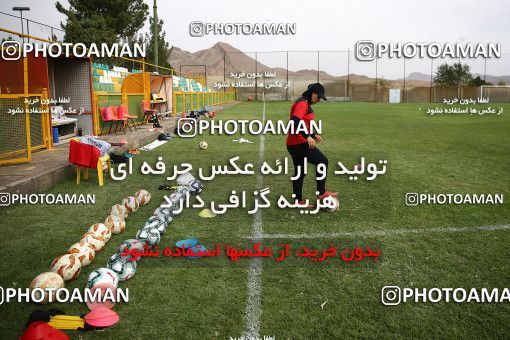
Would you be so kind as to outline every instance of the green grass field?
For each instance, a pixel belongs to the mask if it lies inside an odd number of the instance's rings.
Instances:
[[[503,105],[505,112],[499,116],[427,116],[424,112],[429,104],[320,103],[315,106],[316,118],[322,120],[324,142],[318,146],[329,158],[330,163],[327,187],[339,192],[341,210],[336,213],[322,212],[314,216],[273,207],[262,211],[260,227],[265,235],[264,245],[276,246],[286,242],[293,246],[312,245],[321,249],[332,243],[339,246],[368,245],[381,248],[381,260],[376,262],[305,264],[296,260],[280,264],[264,258],[260,270],[260,293],[246,315],[249,294],[250,258],[235,264],[217,259],[179,260],[164,258],[144,259],[132,280],[119,284],[130,289],[130,302],[115,306],[121,318],[120,324],[101,332],[82,333],[82,338],[222,339],[241,336],[250,325],[259,329],[258,334],[288,339],[397,338],[510,338],[510,303],[406,303],[395,307],[381,304],[381,287],[388,285],[404,287],[500,288],[509,287],[510,277],[510,205],[506,199],[503,205],[424,205],[409,207],[404,204],[405,193],[510,193],[510,146],[510,104]],[[127,218],[125,233],[112,236],[106,247],[75,281],[67,283],[67,287],[84,287],[89,272],[103,266],[122,241],[133,237],[168,192],[157,191],[158,185],[166,183],[166,176],[142,175],[136,171],[124,181],[115,182],[108,178],[104,187],[98,188],[95,176],[77,187],[73,176],[52,188],[51,193],[96,193],[96,204],[87,206],[27,205],[1,208],[2,252],[0,283],[3,287],[27,287],[36,275],[48,270],[53,259],[78,240],[91,224],[103,221],[110,207],[142,188],[150,191],[154,199]],[[189,139],[179,138],[135,158],[135,170],[145,161],[156,163],[158,155],[164,157],[167,166],[187,162],[206,169],[239,155],[242,162],[259,162],[259,137],[247,136],[254,144],[234,144],[235,136],[208,136]],[[171,223],[160,245],[171,245],[177,240],[192,236],[211,248],[216,242],[249,245],[255,218],[239,207],[213,219],[200,219],[198,210],[186,209]],[[220,176],[206,183],[202,197],[206,201],[225,202],[232,190],[257,190],[257,178],[253,176]],[[334,175],[336,161],[352,166],[363,155],[371,162],[388,159],[388,172],[372,182],[364,180],[350,181],[344,176]],[[0,339],[18,338],[27,318],[37,305],[11,303],[1,305]],[[261,119],[264,103],[241,103],[218,114],[220,119]],[[264,159],[271,162],[288,156],[284,136],[265,136]],[[273,204],[279,195],[291,196],[289,176],[263,176],[262,187],[269,187]],[[270,102],[265,105],[266,119],[288,119],[290,103]],[[83,304],[49,304],[43,308],[59,308],[72,316],[88,312]],[[305,181],[305,197],[314,197],[314,174],[309,174]],[[198,150],[198,142],[204,138],[210,144],[207,150]],[[480,230],[480,226],[497,226],[497,230]],[[68,332],[76,339],[79,333]],[[285,237],[299,234],[302,238]],[[273,234],[284,238],[271,239]]]

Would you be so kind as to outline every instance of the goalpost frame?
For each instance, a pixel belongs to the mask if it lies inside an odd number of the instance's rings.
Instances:
[[[510,102],[510,85],[481,85],[480,88],[480,97],[483,97],[485,87],[486,88],[508,88],[508,93],[509,97],[508,102]]]

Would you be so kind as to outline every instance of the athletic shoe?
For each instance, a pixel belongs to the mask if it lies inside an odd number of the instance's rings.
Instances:
[[[321,200],[322,199],[329,196],[333,197],[337,197],[338,195],[338,193],[337,192],[333,192],[325,191],[324,194],[320,195],[317,195],[317,199]]]
[[[315,206],[311,204],[307,204],[309,205],[303,208],[307,209],[313,209]],[[306,202],[303,200],[299,201],[298,202],[299,205],[302,205]]]

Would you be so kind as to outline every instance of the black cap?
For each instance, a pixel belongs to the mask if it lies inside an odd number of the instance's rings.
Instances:
[[[323,85],[319,83],[312,83],[314,84],[309,84],[308,87],[307,91],[304,93],[303,92],[303,96],[306,96],[307,93],[311,93],[310,94],[314,92],[318,94],[320,98],[326,101],[327,101],[327,98],[325,96],[325,89]]]

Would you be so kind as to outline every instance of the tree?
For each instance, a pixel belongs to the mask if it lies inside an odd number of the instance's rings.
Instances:
[[[459,62],[452,65],[444,64],[440,65],[437,70],[434,78],[434,82],[438,85],[445,86],[467,86],[472,79],[472,76],[469,65],[463,65]]]
[[[503,80],[499,80],[497,84],[499,86],[505,86],[506,84],[507,83]]]
[[[376,85],[383,87],[387,87],[389,83],[388,82],[385,78],[381,77],[376,79]]]
[[[59,41],[57,36],[53,33],[49,38],[48,36],[48,40],[52,41],[57,42]]]
[[[170,51],[169,44],[166,40],[166,33],[163,29],[163,20],[160,19],[157,25],[158,39],[158,65],[168,68],[172,68],[168,61],[170,55]],[[144,35],[138,38],[138,43],[145,44],[146,48],[146,56],[145,60],[150,63],[154,63],[155,57],[155,41],[153,31],[154,18],[150,16],[149,20],[150,26],[150,31]],[[158,73],[168,74],[170,71],[163,69],[158,69]],[[155,67],[150,67],[149,70],[156,71]]]
[[[492,83],[486,81],[480,78],[480,76],[475,77],[477,78],[471,79],[471,80],[468,84],[468,86],[477,87],[484,85],[492,85]]]
[[[56,7],[59,12],[67,16],[66,24],[60,24],[65,31],[65,42],[92,44],[107,43],[109,44],[125,40],[135,35],[138,30],[142,27],[148,14],[148,6],[141,0],[69,0],[70,7],[67,10],[60,2],[56,1]]]

